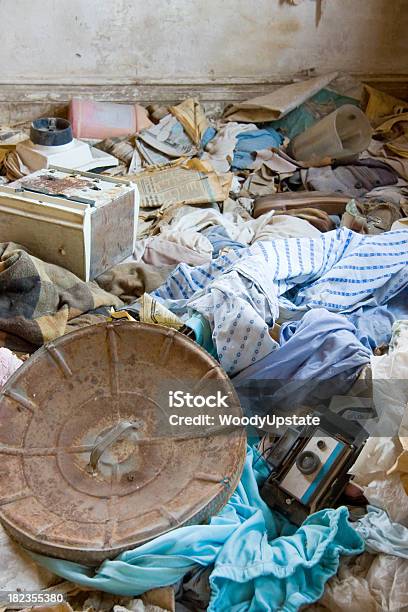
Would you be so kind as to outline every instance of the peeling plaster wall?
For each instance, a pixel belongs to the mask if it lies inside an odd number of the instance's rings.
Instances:
[[[193,94],[216,109],[230,102],[264,94],[280,84],[304,77],[309,72],[343,71],[354,74],[393,94],[408,98],[408,0],[0,0],[1,55],[0,68],[0,123],[13,124],[24,123],[42,115],[65,115],[68,101],[75,95],[110,101],[174,102]]]
[[[304,0],[294,7],[288,0],[0,0],[1,48],[0,83],[48,83],[63,84],[136,83],[157,81],[190,82],[286,79],[308,69],[315,69],[319,72],[336,69],[366,74],[399,74],[407,72],[408,42],[408,0]],[[316,27],[316,9],[320,2],[322,10],[320,22]]]

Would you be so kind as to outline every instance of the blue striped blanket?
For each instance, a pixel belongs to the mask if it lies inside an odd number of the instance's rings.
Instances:
[[[173,272],[164,285],[151,294],[179,316],[192,311],[200,312],[209,322],[220,362],[230,375],[235,374],[279,347],[267,331],[279,317],[284,319],[299,318],[305,310],[317,307],[340,313],[347,313],[367,304],[377,305],[384,304],[408,284],[408,231],[401,230],[368,236],[358,234],[344,228],[325,233],[318,238],[292,238],[258,242],[246,248],[223,255],[202,266],[192,267],[182,263]]]

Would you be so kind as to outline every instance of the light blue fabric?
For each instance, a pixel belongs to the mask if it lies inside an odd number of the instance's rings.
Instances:
[[[345,316],[322,309],[315,309],[306,313],[301,320],[287,323],[282,326],[280,337],[280,348],[239,373],[233,380],[243,406],[252,413],[263,413],[288,408],[292,410],[295,406],[316,404],[321,400],[346,393],[354,382],[363,366],[370,362],[371,351],[362,344],[355,336],[355,327]],[[255,392],[256,388],[260,391],[259,400]],[[259,386],[253,381],[263,381]]]
[[[249,247],[219,257],[204,265],[195,267],[179,264],[166,281],[153,295],[173,312],[183,316],[189,307],[202,314],[210,323],[220,363],[230,375],[234,375],[264,357],[278,346],[268,335],[268,326],[272,326],[279,314],[285,319],[298,318],[309,309],[320,308],[339,313],[351,312],[364,305],[375,306],[385,304],[408,284],[408,234],[405,230],[386,232],[378,236],[357,234],[345,227],[322,234],[319,238],[292,238],[257,242]]]
[[[368,552],[376,553],[380,552],[408,559],[408,528],[398,523],[391,521],[386,512],[379,508],[370,505],[366,507],[368,512],[353,525],[364,540]]]
[[[290,321],[282,325],[280,335],[280,342],[281,348],[279,352],[280,375],[305,379],[315,377],[321,380],[332,378],[341,372],[353,370],[358,370],[370,361],[371,352],[357,339],[355,326],[343,315],[331,312],[321,308],[317,308],[305,313],[301,320]],[[287,355],[287,362],[281,363],[284,359],[283,352]]]
[[[398,319],[404,319],[408,318],[408,290],[406,288],[396,296],[390,300],[384,306],[365,306],[348,315],[349,320],[356,326],[356,334],[359,339],[364,345],[373,350],[377,347],[383,345],[388,345],[391,339],[392,329],[393,323]]]
[[[408,319],[408,287],[407,287],[393,297],[387,302],[387,306],[388,310],[392,313],[396,320]]]
[[[348,512],[345,507],[320,511],[308,518],[301,527],[297,528],[269,509],[260,497],[258,486],[268,476],[265,464],[253,450],[249,447],[241,481],[222,513],[212,519],[209,525],[191,526],[174,530],[134,550],[123,553],[116,560],[104,562],[96,572],[74,563],[48,558],[32,553],[35,560],[53,572],[80,585],[126,596],[134,596],[152,588],[173,584],[198,565],[205,566],[215,564],[210,579],[212,595],[208,612],[268,612],[276,610],[291,612],[321,597],[326,581],[337,572],[340,555],[350,555],[362,553],[364,546],[362,539],[348,522]]]
[[[278,147],[283,143],[283,136],[272,128],[265,130],[255,130],[242,132],[237,135],[237,141],[235,147],[233,160],[231,165],[233,169],[245,169],[251,167],[255,158],[256,151]]]
[[[386,306],[364,307],[348,315],[349,320],[355,325],[356,330],[356,334],[360,341],[368,348],[373,351],[377,346],[388,345],[391,338],[391,331],[395,318],[391,311]]]
[[[221,250],[227,247],[236,250],[240,250],[247,247],[247,245],[231,239],[229,235],[224,227],[216,225],[202,231],[201,233],[206,236],[211,243],[213,247],[213,258],[218,257]]]
[[[214,127],[210,126],[205,130],[205,131],[203,135],[202,136],[201,143],[200,143],[202,148],[204,149],[209,142],[214,138],[217,133],[217,131]]]

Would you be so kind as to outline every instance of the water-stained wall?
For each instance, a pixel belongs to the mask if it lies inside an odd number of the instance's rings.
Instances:
[[[388,75],[396,78],[408,73],[408,0],[296,0],[296,5],[290,0],[0,0],[1,46],[0,77],[0,103],[5,104],[7,95],[17,98],[21,87],[22,103],[26,96],[58,101],[69,95],[70,87],[95,87],[99,97],[122,98],[133,97],[133,91],[120,86],[136,86],[135,94],[155,98],[161,87],[172,87],[172,97],[177,97],[177,86],[183,94],[188,87],[206,87],[207,95],[213,90],[216,99],[227,95],[224,88],[235,87],[235,97],[244,97],[252,85],[286,81],[309,70],[323,72],[337,69],[363,75]],[[156,88],[146,95],[145,85]]]

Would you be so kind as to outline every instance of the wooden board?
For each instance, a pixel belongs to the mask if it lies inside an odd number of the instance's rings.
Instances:
[[[265,94],[286,84],[316,75],[307,72],[283,79],[273,78],[227,78],[215,81],[192,80],[162,81],[152,81],[140,83],[109,83],[85,85],[81,84],[54,84],[50,83],[36,84],[2,84],[0,88],[0,125],[23,125],[41,116],[66,116],[68,103],[75,96],[92,98],[96,100],[129,103],[137,102],[145,105],[153,103],[172,104],[191,96],[199,98],[210,113],[218,114],[226,104]],[[357,79],[397,97],[408,99],[408,74],[394,75],[358,74],[351,75]]]

